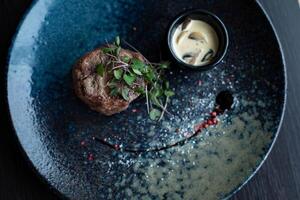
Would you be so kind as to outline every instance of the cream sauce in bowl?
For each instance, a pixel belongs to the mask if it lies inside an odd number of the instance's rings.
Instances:
[[[210,64],[217,52],[219,47],[219,39],[217,34],[213,27],[207,23],[201,20],[196,20],[188,18],[177,27],[172,36],[172,45],[173,51],[177,58],[183,62],[190,65],[195,66],[202,66]]]

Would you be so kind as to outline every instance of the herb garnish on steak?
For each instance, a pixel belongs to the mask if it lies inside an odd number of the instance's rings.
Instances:
[[[73,78],[75,91],[78,97],[92,109],[109,116],[118,113],[127,109],[130,103],[140,96],[143,95],[146,99],[147,108],[149,115],[152,120],[161,120],[167,111],[167,107],[170,97],[174,95],[174,92],[170,89],[168,81],[164,80],[163,73],[168,67],[168,63],[161,63],[157,64],[151,63],[139,52],[130,45],[135,51],[133,51],[121,48],[120,43],[120,39],[118,36],[113,44],[105,46],[88,53],[79,60],[75,65],[73,69]]]

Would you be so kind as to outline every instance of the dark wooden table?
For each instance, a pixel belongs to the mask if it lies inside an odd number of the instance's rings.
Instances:
[[[272,20],[277,31],[283,47],[286,60],[288,79],[288,99],[284,122],[278,139],[270,155],[260,170],[245,187],[231,199],[238,200],[300,200],[300,118],[298,115],[300,112],[300,15],[300,9],[297,0],[260,0]],[[1,85],[1,110],[0,155],[0,200],[24,200],[59,199],[57,195],[45,184],[38,178],[26,161],[14,141],[15,137],[9,124],[8,117],[5,94],[5,63],[8,49],[11,39],[22,16],[30,4],[32,0],[0,0],[0,47]]]

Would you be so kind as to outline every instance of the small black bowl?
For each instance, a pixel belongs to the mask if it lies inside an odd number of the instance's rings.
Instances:
[[[229,43],[229,38],[227,30],[223,22],[214,14],[204,10],[198,9],[194,10],[190,10],[183,13],[179,15],[171,25],[168,32],[167,40],[168,44],[168,48],[171,54],[171,55],[177,64],[181,67],[198,70],[201,71],[205,71],[211,69],[220,63],[226,54]],[[219,39],[219,47],[217,52],[212,61],[206,65],[200,66],[196,66],[185,63],[180,59],[178,58],[173,50],[172,45],[172,37],[176,29],[179,25],[183,23],[186,18],[189,18],[197,20],[201,20],[207,23],[213,27],[217,34]]]

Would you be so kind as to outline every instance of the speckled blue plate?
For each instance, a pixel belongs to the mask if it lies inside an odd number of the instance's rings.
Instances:
[[[259,167],[268,153],[276,137],[283,113],[285,100],[285,70],[279,44],[271,25],[260,6],[254,0],[188,0],[108,0],[104,1],[86,0],[40,0],[33,5],[19,29],[11,49],[7,76],[8,98],[12,121],[21,146],[34,167],[50,185],[66,197],[74,199],[220,199],[228,197],[240,188]],[[208,10],[220,17],[228,29],[230,40],[227,56],[219,66],[210,71],[204,73],[173,68],[168,74],[172,87],[177,91],[169,107],[170,114],[160,122],[153,122],[147,117],[144,101],[140,100],[133,103],[128,110],[112,117],[107,117],[92,111],[75,96],[72,88],[71,69],[76,60],[88,52],[119,35],[137,48],[151,60],[156,62],[164,53],[167,29],[173,18],[183,11],[191,8],[199,8]],[[110,144],[119,144],[130,149],[146,149],[166,146],[184,139],[197,123],[203,121],[214,107],[216,95],[222,90],[231,90],[235,100],[233,109],[220,116],[218,125],[210,127],[183,145],[156,152],[135,153],[116,151],[92,138],[107,139]]]

